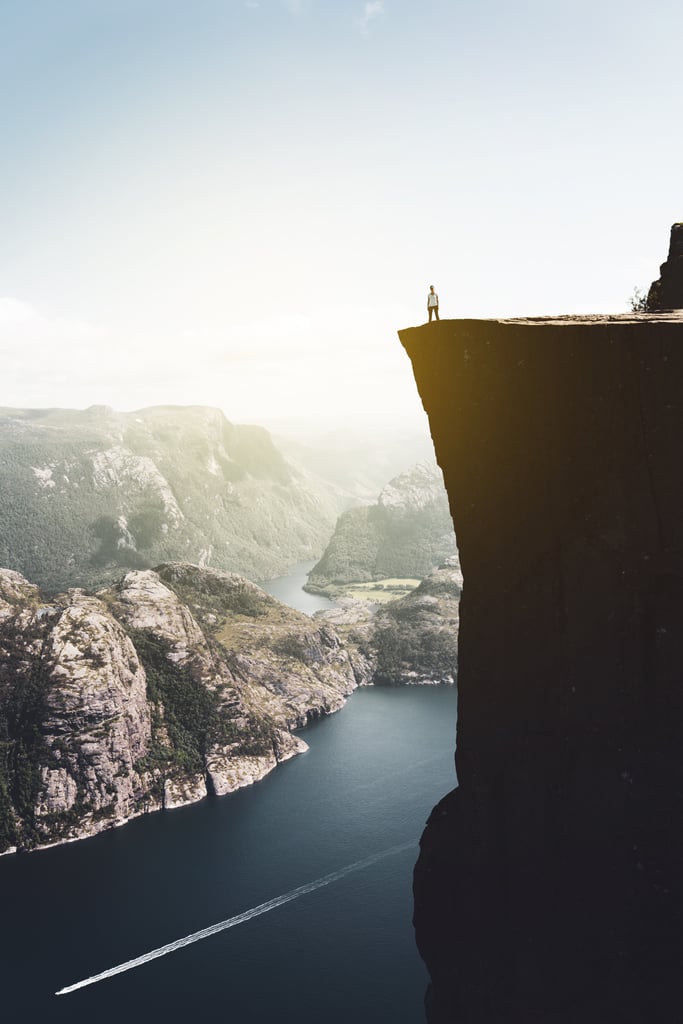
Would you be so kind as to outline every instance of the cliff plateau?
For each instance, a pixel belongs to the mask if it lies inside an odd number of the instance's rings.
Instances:
[[[430,1024],[663,1024],[680,1016],[683,939],[683,735],[683,315],[643,315],[442,322],[400,332],[425,407],[451,504],[464,578],[458,656],[457,787],[435,807],[423,836],[414,882],[416,937],[432,979],[426,1000]]]

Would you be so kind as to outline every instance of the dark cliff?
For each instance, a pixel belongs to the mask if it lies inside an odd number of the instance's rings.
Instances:
[[[468,1024],[662,1024],[680,1015],[682,813],[683,790],[683,314],[502,321],[447,321],[399,332],[412,364],[448,489],[464,577],[458,659],[459,708],[456,764],[459,786],[434,809],[423,837],[415,878],[416,940],[433,979],[427,997],[429,1022]]]
[[[660,278],[652,284],[647,297],[647,306],[649,310],[660,310],[683,309],[683,223],[674,223],[671,229],[670,243],[667,261],[660,268]]]

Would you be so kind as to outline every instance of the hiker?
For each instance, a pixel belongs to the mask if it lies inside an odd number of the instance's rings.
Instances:
[[[432,315],[435,314],[436,320],[439,321],[439,300],[438,295],[435,291],[434,286],[430,284],[430,290],[428,294],[427,305],[429,322],[432,323]]]

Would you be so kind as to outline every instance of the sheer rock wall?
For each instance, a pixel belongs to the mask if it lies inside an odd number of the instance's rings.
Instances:
[[[458,658],[459,707],[456,762],[459,785],[436,806],[425,830],[415,874],[415,922],[418,945],[432,978],[426,1001],[430,1024],[642,1024],[668,1021],[680,1001],[683,762],[683,315],[640,315],[501,321],[445,321],[399,332],[410,358],[447,486],[464,575]]]

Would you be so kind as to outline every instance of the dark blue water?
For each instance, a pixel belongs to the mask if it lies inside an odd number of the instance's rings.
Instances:
[[[313,615],[315,611],[332,607],[334,603],[326,597],[308,593],[302,589],[315,562],[298,563],[291,568],[288,575],[270,580],[259,582],[259,586],[274,597],[292,607],[309,615]]]
[[[4,1020],[135,1023],[144,1020],[183,1024],[200,1013],[236,1024],[386,1022],[416,1024],[423,1020],[422,1002],[427,976],[414,946],[411,922],[411,873],[423,824],[432,806],[453,784],[456,695],[454,688],[429,687],[404,689],[365,689],[354,693],[346,708],[303,732],[311,751],[286,763],[256,786],[183,809],[151,815],[94,838],[45,851],[0,858],[1,963],[0,995]],[[62,997],[52,995],[56,990],[254,906],[362,858],[407,841],[414,846],[237,927],[111,979]]]

